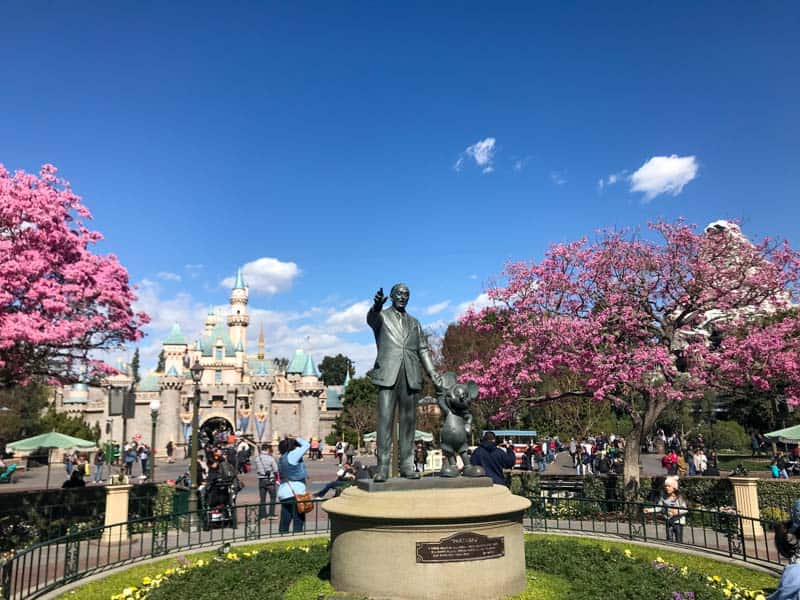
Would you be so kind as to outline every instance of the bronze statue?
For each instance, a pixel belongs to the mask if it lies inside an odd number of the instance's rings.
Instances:
[[[441,447],[446,459],[443,463],[440,475],[444,477],[458,477],[458,472],[456,454],[461,457],[463,465],[463,475],[469,477],[477,477],[484,476],[485,472],[482,467],[469,464],[468,449],[468,436],[471,430],[473,417],[469,410],[470,404],[478,398],[478,385],[473,381],[469,381],[465,384],[457,382],[455,373],[449,372],[443,375],[443,386],[438,395],[438,404],[445,420],[441,432]]]
[[[407,314],[406,308],[410,295],[408,287],[401,282],[393,286],[390,293],[393,306],[385,310],[381,310],[387,300],[381,287],[375,296],[374,303],[367,315],[367,322],[373,330],[377,347],[377,355],[374,367],[367,375],[373,383],[379,387],[377,441],[378,464],[374,479],[377,483],[388,479],[391,448],[391,432],[395,408],[398,412],[399,431],[398,440],[400,475],[406,478],[415,479],[420,477],[413,464],[413,445],[416,426],[416,395],[422,388],[422,378],[421,365],[427,371],[437,388],[441,389],[442,379],[434,368],[425,336],[418,320]]]

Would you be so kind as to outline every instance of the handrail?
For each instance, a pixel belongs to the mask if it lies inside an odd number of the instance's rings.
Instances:
[[[208,512],[202,510],[192,513],[188,511],[135,519],[111,525],[73,532],[24,549],[0,565],[3,600],[24,600],[38,597],[87,575],[139,560],[163,556],[178,551],[236,542],[253,541],[281,536],[276,521],[258,518],[266,508],[260,504],[238,505],[226,527],[215,527],[207,521]],[[653,503],[573,498],[531,497],[531,506],[524,520],[527,531],[564,531],[600,534],[629,540],[691,548],[757,564],[776,570],[786,563],[777,553],[767,533],[776,525],[773,521],[748,518],[733,512],[686,508],[682,539],[676,540],[670,533],[662,515],[648,512],[657,507]],[[316,506],[314,512],[308,514],[304,534],[328,533],[329,529],[327,515]],[[198,531],[197,524],[205,524],[209,528]]]
[[[315,535],[329,531],[327,516],[317,507],[307,515],[303,534],[281,534],[277,520],[262,519],[258,515],[271,506],[256,504],[238,506],[220,522],[213,521],[209,510],[188,511],[143,517],[119,523],[69,533],[26,548],[0,564],[0,597],[6,600],[24,600],[38,597],[90,574],[106,570],[135,561],[162,556],[178,551],[236,542],[253,541],[289,535]],[[320,505],[325,500],[314,499],[315,504]],[[281,503],[276,502],[272,510],[277,510]]]
[[[599,534],[631,540],[692,548],[748,562],[753,562],[772,570],[778,570],[787,562],[777,552],[768,532],[774,529],[776,523],[770,520],[750,518],[731,511],[710,510],[693,508],[682,509],[684,523],[679,531],[668,526],[661,507],[654,503],[573,498],[534,497],[525,522],[528,531],[564,531]]]

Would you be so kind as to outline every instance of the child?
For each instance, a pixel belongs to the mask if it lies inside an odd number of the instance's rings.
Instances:
[[[660,512],[665,519],[667,532],[667,541],[674,541],[678,543],[682,543],[682,539],[683,527],[686,523],[687,505],[685,500],[679,491],[679,481],[677,477],[673,476],[669,476],[664,479],[663,492],[658,501],[657,506],[651,509],[645,509],[646,512]]]

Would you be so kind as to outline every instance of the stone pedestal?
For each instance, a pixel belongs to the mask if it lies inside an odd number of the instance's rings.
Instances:
[[[117,543],[128,538],[128,515],[129,493],[133,486],[128,484],[123,485],[110,485],[106,487],[106,506],[104,523],[105,527],[102,537],[102,542],[107,543]]]
[[[390,480],[384,484],[362,482],[345,490],[341,496],[324,503],[323,508],[329,515],[331,527],[331,583],[337,591],[365,595],[372,599],[481,600],[498,599],[523,592],[526,586],[522,516],[531,504],[527,499],[513,495],[503,486],[493,485],[489,478],[465,479],[426,478],[421,480]]]
[[[742,533],[747,538],[752,538],[760,540],[764,538],[764,532],[760,522],[760,510],[757,489],[757,485],[758,479],[751,477],[730,477],[733,488],[737,513],[743,517],[748,517],[742,520]]]

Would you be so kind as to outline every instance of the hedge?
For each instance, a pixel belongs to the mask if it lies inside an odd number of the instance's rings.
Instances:
[[[507,473],[507,481],[512,492],[518,495],[539,497],[543,490],[557,482],[563,485],[573,488],[576,497],[592,500],[618,500],[624,498],[623,479],[617,476],[539,476],[536,472],[514,470]],[[712,509],[735,505],[732,482],[727,477],[689,477],[681,479],[681,490],[691,507]],[[757,490],[763,519],[787,519],[789,509],[796,500],[800,499],[800,480],[778,480],[758,479]],[[656,499],[663,483],[664,476],[645,476],[640,478],[638,501],[651,501]]]

